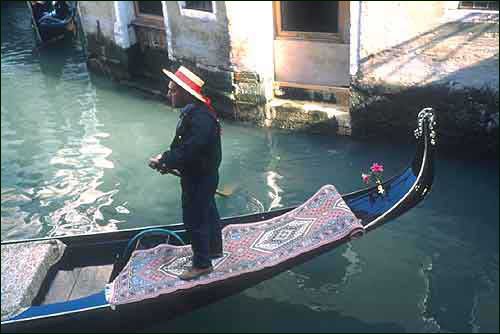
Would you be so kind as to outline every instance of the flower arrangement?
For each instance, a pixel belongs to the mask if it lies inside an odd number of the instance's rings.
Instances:
[[[382,185],[381,175],[384,170],[384,169],[383,165],[374,162],[370,168],[370,174],[362,173],[361,176],[364,183],[369,184],[373,179],[376,181],[374,181],[377,185],[377,190],[379,194],[383,195],[385,194],[385,190]]]

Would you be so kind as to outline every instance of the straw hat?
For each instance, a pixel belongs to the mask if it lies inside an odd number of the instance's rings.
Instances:
[[[205,103],[207,102],[207,98],[202,95],[202,88],[205,82],[199,77],[183,66],[181,66],[175,73],[175,74],[165,69],[162,70],[164,74],[165,74],[176,83],[195,97],[201,101]]]

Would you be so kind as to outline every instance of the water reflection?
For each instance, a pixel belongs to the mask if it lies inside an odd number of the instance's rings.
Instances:
[[[311,270],[310,265],[307,263],[287,271],[269,281],[264,282],[243,292],[245,296],[257,299],[271,299],[276,302],[287,303],[294,305],[302,305],[315,312],[324,312],[337,310],[337,303],[339,294],[343,294],[353,279],[362,273],[362,263],[351,242],[347,244],[336,249],[335,252],[329,253],[322,256],[331,265],[318,273],[316,268]]]
[[[119,189],[104,191],[99,190],[105,170],[113,168],[113,162],[107,159],[113,151],[99,142],[103,138],[108,138],[109,134],[100,130],[101,126],[97,116],[95,88],[91,85],[89,77],[80,78],[79,71],[75,77],[70,74],[75,68],[61,66],[62,70],[55,75],[64,74],[67,78],[61,81],[45,81],[45,93],[50,96],[46,100],[52,102],[45,106],[38,104],[32,106],[33,110],[24,110],[23,115],[28,119],[41,122],[40,126],[27,126],[19,140],[10,140],[2,149],[7,157],[24,157],[18,161],[16,190],[21,193],[30,193],[30,203],[19,205],[19,195],[14,201],[2,193],[2,208],[18,205],[15,210],[24,212],[23,219],[25,224],[2,231],[2,238],[10,238],[21,234],[25,237],[34,237],[41,233],[47,236],[69,235],[116,229],[115,222],[104,222],[101,208],[112,204],[114,195]],[[23,180],[38,181],[28,189],[23,187]],[[43,173],[37,178],[29,177],[35,168]],[[2,210],[2,217],[8,216],[12,219],[12,214]],[[4,126],[8,127],[13,123],[7,118]],[[16,125],[16,131],[11,131],[12,135],[23,127]],[[10,117],[8,113],[2,113],[2,119]],[[27,150],[36,151],[35,155],[27,154]],[[30,228],[29,234],[25,227],[30,226],[39,228]],[[40,216],[39,211],[46,213]],[[31,113],[39,113],[35,117]],[[35,132],[28,134],[34,128]]]
[[[20,39],[2,38],[2,111],[1,115],[2,149],[2,240],[6,239],[77,234],[116,229],[116,224],[120,220],[105,221],[101,208],[113,204],[113,195],[119,192],[117,188],[104,191],[100,189],[105,170],[114,168],[113,162],[108,159],[113,150],[100,142],[111,135],[102,129],[103,125],[98,119],[97,94],[85,65],[84,55],[80,52],[79,46],[71,43],[54,48],[36,49],[26,33],[26,20],[20,13],[14,29],[20,29]],[[9,32],[16,34],[11,25]]]
[[[498,292],[498,267],[489,268],[485,267],[478,269],[475,263],[479,263],[479,259],[470,263],[464,263],[457,259],[466,258],[472,259],[478,256],[473,254],[468,254],[471,250],[464,247],[462,251],[457,254],[452,258],[445,258],[446,254],[435,253],[424,262],[421,269],[421,274],[424,280],[426,289],[419,304],[423,321],[428,329],[438,330],[444,329],[460,332],[466,330],[472,332],[480,332],[483,314],[494,313],[493,309],[488,310],[485,306],[491,303],[490,297]]]
[[[282,177],[282,176],[277,173],[273,171],[269,171],[267,172],[267,176],[266,178],[268,187],[272,190],[268,192],[268,194],[271,199],[271,203],[268,210],[270,210],[282,207],[281,201],[282,197],[280,195],[283,191],[284,190],[279,187],[278,182]]]

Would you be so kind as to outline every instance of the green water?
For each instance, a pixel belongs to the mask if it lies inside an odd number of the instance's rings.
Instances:
[[[232,297],[186,315],[144,330],[156,332],[422,332],[498,332],[499,175],[498,162],[469,160],[441,155],[437,159],[435,187],[426,200],[407,214],[354,242],[347,244]],[[149,157],[167,148],[176,125],[178,113],[164,104],[89,73],[81,47],[75,44],[53,50],[36,50],[27,12],[22,2],[2,10],[1,69],[1,240],[76,234],[181,222],[179,181],[174,176],[160,176],[146,166]],[[224,122],[221,188],[234,190],[230,198],[216,198],[221,215],[229,216],[300,204],[324,184],[332,183],[343,193],[362,187],[360,173],[376,162],[384,164],[387,176],[402,169],[414,154],[412,138],[393,138],[391,142],[362,142],[351,138],[314,136]]]

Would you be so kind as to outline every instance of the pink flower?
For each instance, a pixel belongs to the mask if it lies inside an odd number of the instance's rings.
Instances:
[[[385,194],[385,190],[382,184],[381,176],[384,169],[383,165],[374,162],[370,168],[370,172],[369,174],[363,173],[361,175],[362,179],[365,184],[369,184],[372,180],[377,184],[377,191],[380,195],[384,196]]]
[[[367,184],[371,181],[370,180],[371,175],[369,174],[362,173],[361,177],[362,177],[363,182]]]
[[[377,163],[373,163],[373,164],[370,169],[371,169],[371,171],[375,173],[379,172],[383,172],[384,171],[383,166],[384,165],[380,165]]]

